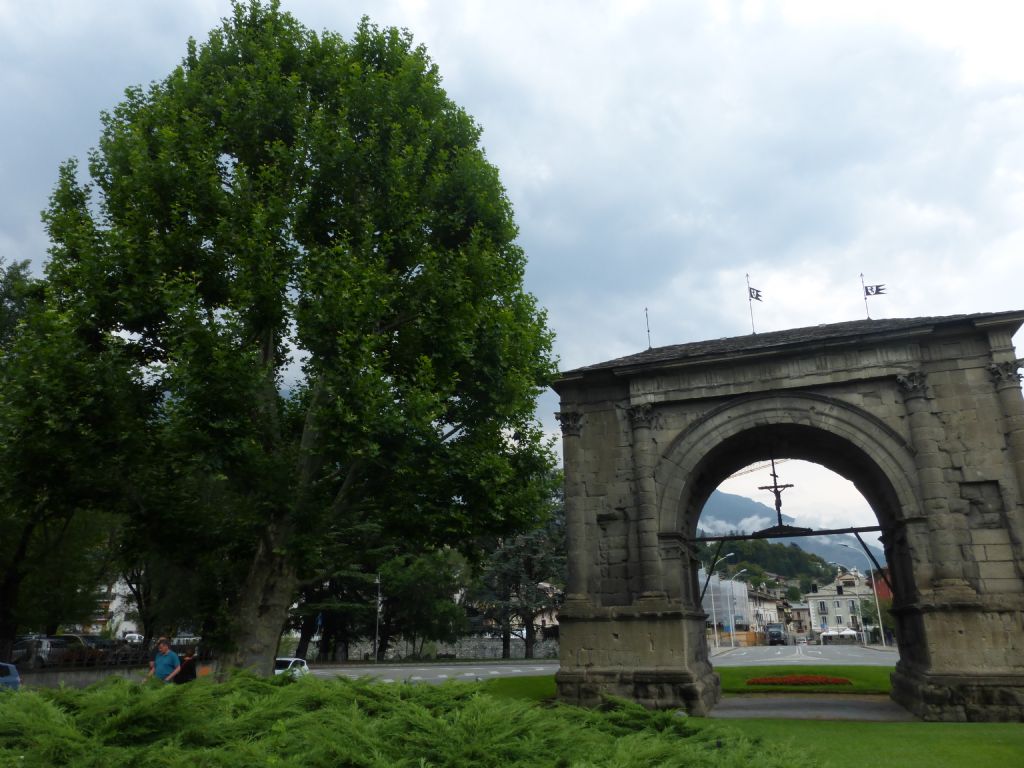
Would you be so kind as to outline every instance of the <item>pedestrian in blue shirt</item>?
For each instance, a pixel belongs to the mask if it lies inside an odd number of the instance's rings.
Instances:
[[[158,649],[153,661],[150,662],[150,671],[146,678],[154,676],[166,683],[172,683],[181,670],[180,660],[176,653],[170,649],[170,644],[166,636],[158,639]]]

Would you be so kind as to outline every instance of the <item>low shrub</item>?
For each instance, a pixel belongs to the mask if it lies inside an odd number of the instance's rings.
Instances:
[[[83,690],[25,690],[0,698],[0,766],[91,768],[194,768],[245,768],[268,765],[309,768],[353,766],[364,768],[469,768],[542,766],[629,768],[654,765],[683,768],[738,768],[755,764],[762,768],[809,764],[791,747],[749,739],[728,725],[705,721],[698,723],[679,712],[647,710],[632,702],[609,699],[600,711],[494,697],[477,684],[390,685],[362,680],[304,678],[296,681],[267,680],[240,673],[222,684],[204,678],[185,686],[109,682]]]

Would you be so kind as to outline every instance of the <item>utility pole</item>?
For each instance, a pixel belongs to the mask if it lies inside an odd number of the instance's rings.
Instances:
[[[378,588],[377,592],[376,611],[376,622],[374,648],[374,663],[378,663],[379,651],[379,637],[380,617],[382,605],[381,578],[379,573],[375,577],[375,582]]]
[[[736,621],[734,596],[735,582],[736,577],[749,570],[745,568],[739,571],[729,579],[730,583],[730,633],[731,647],[735,648],[735,641]]]

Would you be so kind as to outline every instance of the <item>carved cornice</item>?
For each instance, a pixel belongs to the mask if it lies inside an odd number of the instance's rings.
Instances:
[[[653,408],[650,404],[642,404],[627,408],[627,412],[633,429],[642,428],[651,428],[654,413]]]
[[[1024,366],[1024,360],[1014,360],[998,363],[994,362],[988,366],[988,370],[991,376],[993,381],[996,385],[1007,384],[1019,384],[1024,377],[1017,371]]]
[[[923,372],[917,371],[896,376],[898,386],[905,397],[924,397],[927,393],[927,385],[926,376]]]
[[[554,413],[561,427],[563,437],[576,436],[580,436],[582,425],[582,413],[578,411],[567,410]]]

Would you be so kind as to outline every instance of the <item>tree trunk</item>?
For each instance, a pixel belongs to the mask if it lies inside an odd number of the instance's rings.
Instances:
[[[2,581],[0,581],[0,661],[8,662],[11,657],[18,627],[17,619],[14,610],[21,582],[21,574],[12,566],[7,569]]]
[[[298,586],[296,574],[279,547],[286,537],[275,527],[270,527],[262,538],[253,557],[252,565],[243,587],[236,613],[236,627],[233,638],[236,651],[229,657],[229,665],[236,668],[248,668],[263,676],[272,676],[279,640]]]
[[[502,618],[502,659],[511,659],[511,622],[507,609]]]
[[[312,615],[306,615],[303,619],[300,629],[300,635],[295,654],[296,657],[306,659],[310,641],[316,630],[316,616]]]
[[[333,657],[334,662],[344,662],[348,661],[349,655],[349,640],[347,636],[343,636],[338,639]]]
[[[524,616],[523,619],[524,626],[525,656],[526,659],[534,659],[534,650],[536,639],[536,627],[532,616]]]
[[[388,650],[390,646],[391,634],[391,626],[390,621],[386,621],[381,626],[379,632],[379,643],[376,652],[376,657],[378,661],[384,661]]]

